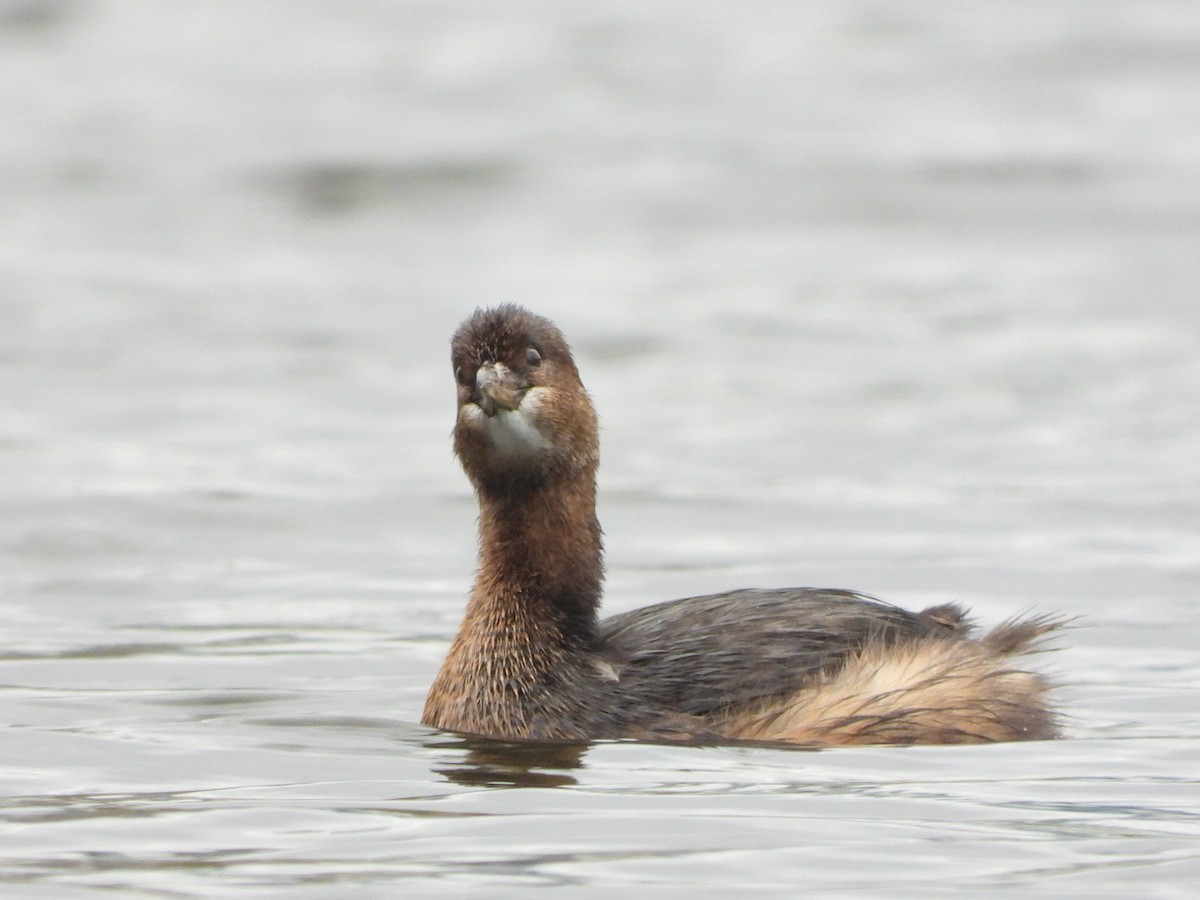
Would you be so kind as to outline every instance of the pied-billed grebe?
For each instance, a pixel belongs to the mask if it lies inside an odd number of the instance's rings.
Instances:
[[[850,591],[807,588],[736,591],[663,603],[598,621],[604,565],[594,498],[599,451],[597,418],[562,333],[550,321],[512,304],[477,312],[462,324],[452,339],[452,361],[459,395],[453,449],[475,488],[480,510],[480,563],[465,617],[427,699],[422,722],[442,729],[497,738],[566,741],[611,738],[788,742],[807,745],[967,743],[1056,737],[1057,729],[1042,677],[1012,662],[1061,622],[1044,616],[1010,621],[975,639],[962,608],[949,604],[914,613]]]

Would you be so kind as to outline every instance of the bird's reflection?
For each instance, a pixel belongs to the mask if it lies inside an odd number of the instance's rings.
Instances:
[[[471,786],[556,787],[575,785],[578,781],[567,771],[581,768],[589,745],[499,741],[476,737],[442,737],[425,745],[432,749],[458,751],[453,753],[454,765],[434,770],[457,784]]]

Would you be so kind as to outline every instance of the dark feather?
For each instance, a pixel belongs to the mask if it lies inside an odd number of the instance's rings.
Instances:
[[[852,591],[807,588],[763,590],[747,589],[667,602],[610,617],[600,624],[601,653],[616,666],[623,688],[651,702],[699,716],[719,708],[791,692],[824,672],[830,672],[869,641],[893,642],[898,639],[932,634],[945,626],[882,601]]]

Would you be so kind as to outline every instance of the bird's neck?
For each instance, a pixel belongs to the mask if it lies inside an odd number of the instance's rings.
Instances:
[[[503,492],[480,490],[480,563],[464,619],[427,699],[423,722],[445,729],[517,738],[532,737],[577,738],[583,733],[545,724],[547,697],[558,697],[557,703],[569,702],[563,688],[598,678],[589,660],[597,642],[597,616],[603,577],[601,533],[595,514],[595,468],[582,476]]]
[[[503,623],[505,629],[518,628],[514,636],[530,645],[544,643],[567,649],[594,641],[603,575],[601,531],[595,513],[595,469],[508,490],[479,492],[480,515],[479,524],[480,551],[479,566],[467,611],[467,623]]]

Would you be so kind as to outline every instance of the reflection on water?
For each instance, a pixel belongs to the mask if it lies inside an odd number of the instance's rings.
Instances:
[[[821,2],[756,9],[534,2],[491,9],[457,3],[134,4],[0,1],[0,458],[9,477],[0,482],[0,893],[148,895],[498,893],[551,884],[601,894],[640,890],[918,895],[1189,896],[1198,880],[1200,557],[1196,552],[1200,190],[1195,168],[1200,41],[1193,1],[1091,5]],[[914,609],[959,600],[987,624],[1026,610],[1085,617],[1049,660],[1069,718],[1068,740],[997,747],[799,751],[757,746],[523,745],[441,735],[417,724],[425,692],[461,613],[474,553],[474,501],[448,450],[453,398],[445,341],[475,304],[522,300],[564,325],[605,426],[600,509],[610,567],[606,611],[735,587],[813,584],[860,589]]]
[[[466,751],[462,762],[451,768],[437,768],[436,772],[457,784],[467,786],[503,786],[551,788],[577,784],[577,780],[565,772],[582,767],[587,745],[568,745],[532,742],[507,742],[467,737],[447,738],[438,739],[427,744],[430,749]]]

